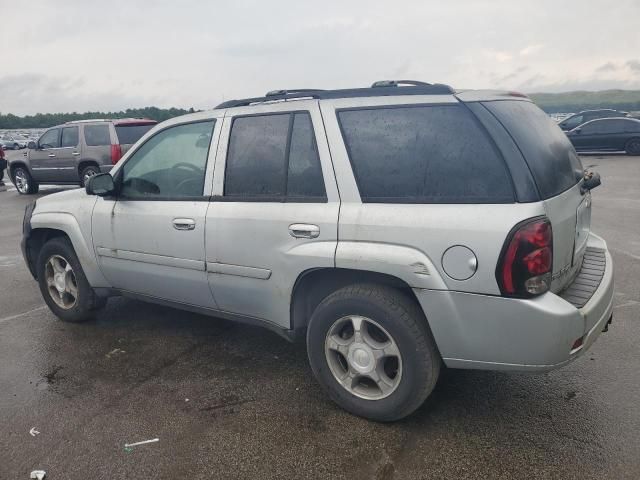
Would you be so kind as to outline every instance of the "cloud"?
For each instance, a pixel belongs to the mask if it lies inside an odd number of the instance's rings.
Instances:
[[[59,111],[113,110],[146,105],[210,108],[224,99],[254,96],[280,88],[343,88],[365,86],[379,79],[406,78],[445,83],[461,88],[560,89],[584,85],[640,89],[640,37],[637,24],[640,7],[638,0],[616,0],[616,8],[610,8],[609,0],[572,1],[542,0],[531,2],[459,0],[454,2],[405,0],[402,10],[386,0],[324,0],[321,8],[310,9],[308,3],[293,0],[216,2],[196,0],[145,2],[110,0],[108,16],[103,2],[30,0],[27,23],[22,8],[3,8],[0,44],[12,46],[3,49],[0,76],[0,110],[17,114]],[[584,32],[596,32],[588,44],[567,40],[584,37]],[[610,63],[615,67],[596,72],[595,68]]]
[[[532,44],[534,45],[529,45],[523,48],[519,51],[519,55],[523,57],[529,56],[534,54],[538,52],[543,48],[544,48],[544,44]]]
[[[610,72],[615,71],[619,69],[618,65],[612,62],[607,62],[599,67],[594,71],[599,72]]]

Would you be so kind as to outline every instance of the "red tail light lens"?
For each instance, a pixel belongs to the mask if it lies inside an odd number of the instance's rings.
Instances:
[[[524,222],[516,226],[510,233],[505,243],[496,273],[496,277],[502,293],[507,296],[529,297],[541,294],[547,291],[550,286],[553,261],[553,240],[551,224],[546,217],[538,217]]]
[[[111,147],[111,161],[114,166],[119,160],[120,160],[122,156],[122,152],[121,147],[119,144],[112,144]]]

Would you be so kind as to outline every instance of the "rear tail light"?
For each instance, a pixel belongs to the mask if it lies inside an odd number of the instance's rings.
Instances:
[[[112,144],[111,147],[111,161],[114,166],[119,160],[120,160],[122,156],[122,152],[121,147],[119,144]]]
[[[503,248],[496,272],[496,276],[502,295],[518,297],[532,297],[546,292],[550,288],[553,262],[553,238],[551,225],[547,217],[537,217],[518,224],[510,233]]]

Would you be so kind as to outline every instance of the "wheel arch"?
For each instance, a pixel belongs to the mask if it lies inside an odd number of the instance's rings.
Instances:
[[[30,224],[31,230],[28,238],[25,239],[28,246],[32,238],[39,230],[46,233],[36,234],[43,236],[47,240],[56,236],[63,235],[67,237],[71,243],[83,269],[86,277],[89,283],[92,287],[110,287],[109,283],[102,274],[98,265],[96,256],[91,243],[91,238],[86,239],[78,222],[75,216],[69,213],[57,212],[48,212],[44,213],[36,213],[31,217]],[[32,251],[35,255],[32,260],[35,262],[39,253],[39,251]],[[45,244],[40,243],[40,248]]]
[[[389,286],[405,294],[420,307],[420,304],[413,290],[406,281],[395,276],[374,271],[343,268],[320,268],[303,271],[298,277],[293,287],[290,308],[290,321],[291,329],[294,334],[300,333],[305,330],[312,314],[319,303],[331,293],[346,286],[358,283],[365,283]]]
[[[100,172],[100,166],[96,160],[90,159],[85,159],[80,161],[77,168],[77,172],[78,176],[80,176],[84,168],[91,166],[96,167]]]

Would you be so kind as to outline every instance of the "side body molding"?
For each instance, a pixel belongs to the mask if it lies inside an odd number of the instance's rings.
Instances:
[[[421,251],[411,247],[399,245],[369,242],[351,241],[339,241],[336,253],[336,267],[377,272],[394,276],[403,280],[412,288],[443,290],[448,289],[431,260]]]
[[[96,256],[92,246],[91,238],[86,237],[75,216],[67,212],[49,212],[37,213],[37,209],[31,218],[31,226],[32,230],[43,228],[58,230],[63,231],[69,238],[79,259],[85,274],[90,285],[95,288],[111,286],[99,269]],[[90,232],[90,223],[84,231]]]

